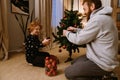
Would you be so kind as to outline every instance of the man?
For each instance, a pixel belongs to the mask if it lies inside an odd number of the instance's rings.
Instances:
[[[73,61],[72,64],[72,65],[65,69],[65,75],[68,79],[73,80],[93,80],[87,77],[91,77],[100,76],[106,75],[111,73],[110,72],[114,70],[119,64],[119,63],[117,60],[118,42],[118,33],[116,27],[113,22],[112,17],[110,16],[112,13],[112,8],[110,7],[102,7],[102,4],[100,0],[84,0],[83,3],[83,8],[88,20],[84,28],[83,29],[79,29],[71,27],[70,26],[67,30],[63,30],[63,35],[66,36],[69,41],[75,44],[79,45],[86,44],[87,46],[86,51],[86,55],[81,56]],[[73,31],[75,32],[76,30],[76,33],[73,33]]]

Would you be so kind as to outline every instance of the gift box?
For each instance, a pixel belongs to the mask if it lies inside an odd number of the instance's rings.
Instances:
[[[57,61],[60,61],[56,58],[58,57],[56,57],[52,55],[53,56],[47,57],[45,59],[45,74],[49,76],[53,76],[57,75],[57,65],[59,62]]]

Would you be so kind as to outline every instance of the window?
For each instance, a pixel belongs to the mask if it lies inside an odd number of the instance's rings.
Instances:
[[[59,23],[63,16],[63,0],[52,0],[52,24],[51,22],[52,26],[52,27],[56,27],[60,24]]]

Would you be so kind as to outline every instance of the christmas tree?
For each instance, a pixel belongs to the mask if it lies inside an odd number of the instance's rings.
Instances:
[[[85,47],[85,45],[76,45],[68,41],[68,39],[64,36],[63,35],[63,30],[65,30],[69,27],[71,26],[77,28],[82,28],[82,22],[81,24],[82,18],[83,17],[81,13],[80,14],[77,10],[73,10],[73,0],[71,2],[71,10],[67,10],[67,8],[64,12],[64,16],[61,20],[59,24],[61,25],[59,26],[57,26],[57,34],[56,36],[53,32],[54,39],[55,38],[54,42],[58,42],[60,44],[59,49],[60,47],[59,52],[63,51],[61,50],[62,48],[67,50],[69,52],[69,56],[67,60],[65,62],[71,61],[72,59],[72,53],[77,51],[79,54],[79,47]]]

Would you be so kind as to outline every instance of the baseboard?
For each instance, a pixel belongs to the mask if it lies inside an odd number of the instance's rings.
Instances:
[[[11,52],[9,53],[13,52],[23,52],[23,51],[22,47],[21,49],[11,50],[7,52]]]

